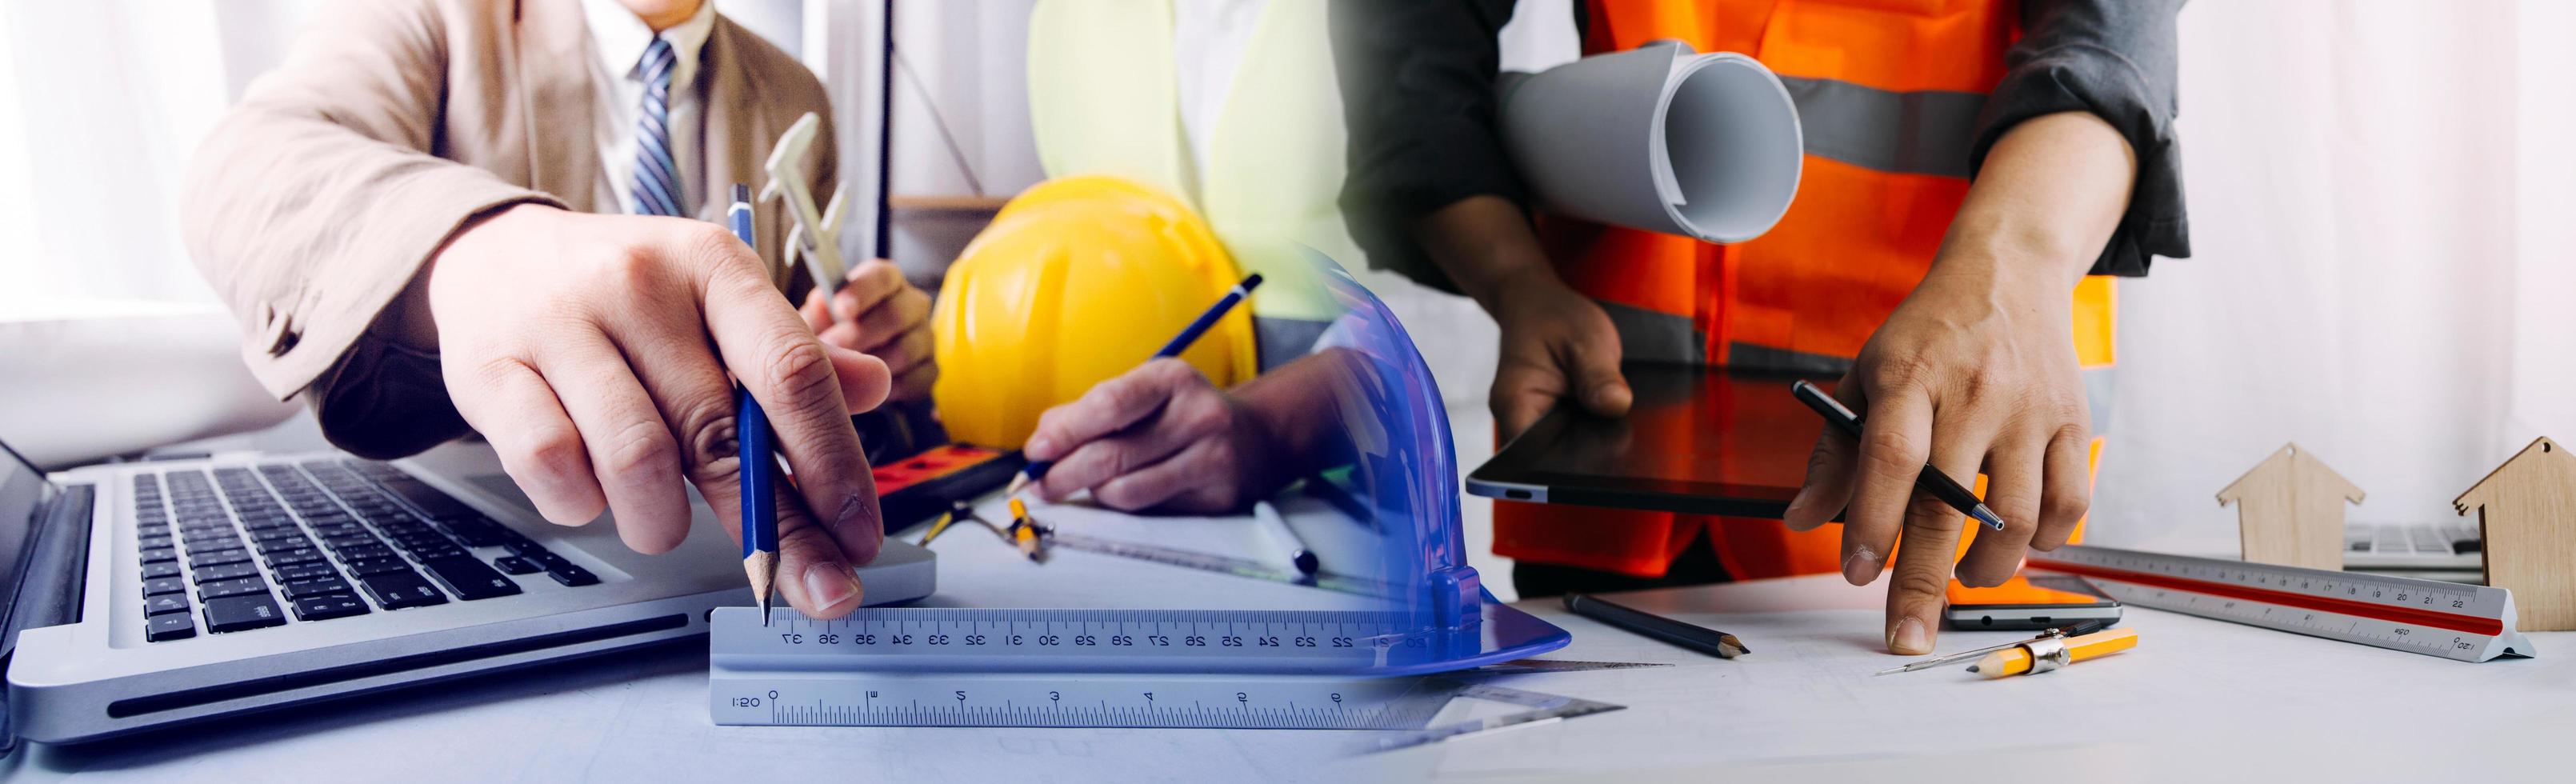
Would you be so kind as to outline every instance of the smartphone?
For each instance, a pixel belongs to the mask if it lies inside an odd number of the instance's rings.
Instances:
[[[2016,576],[2000,586],[1973,589],[1953,580],[1947,590],[1948,604],[1943,617],[1953,630],[2040,630],[2088,620],[2118,621],[2122,606],[2080,577],[2070,575]]]

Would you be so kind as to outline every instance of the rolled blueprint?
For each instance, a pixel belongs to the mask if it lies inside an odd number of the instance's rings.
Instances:
[[[1500,84],[1499,113],[1504,144],[1519,173],[1550,211],[1597,222],[1726,243],[1750,240],[1771,228],[1786,211],[1801,176],[1803,146],[1797,110],[1777,77],[1754,58],[1734,53],[1696,54],[1685,44],[1668,43],[1586,58],[1535,74],[1507,74]]]

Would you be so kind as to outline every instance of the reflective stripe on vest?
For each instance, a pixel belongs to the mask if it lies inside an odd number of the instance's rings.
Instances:
[[[1703,52],[1750,52],[1781,76],[1800,109],[1807,154],[1800,192],[1779,225],[1763,238],[1722,247],[1684,238],[1541,217],[1542,239],[1567,281],[1606,305],[1628,358],[1834,374],[1847,370],[1859,349],[1926,272],[1968,188],[1968,161],[1985,95],[2002,76],[2004,51],[2018,34],[2018,5],[2008,0],[1590,0],[1586,52],[1623,51],[1658,40],[1680,40]],[[1516,558],[1649,576],[1661,574],[1673,556],[1715,518],[1496,502],[1496,553]],[[1771,520],[1707,526],[1728,572],[1739,579],[1837,570],[1839,526],[1792,534]],[[2109,429],[2115,291],[2109,278],[2088,278],[2073,292],[2073,332],[2096,434]]]

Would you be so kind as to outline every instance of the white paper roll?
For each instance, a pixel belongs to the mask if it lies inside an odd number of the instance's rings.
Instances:
[[[1776,76],[1752,57],[1734,53],[1695,54],[1685,45],[1673,43],[1590,57],[1533,75],[1508,73],[1500,85],[1500,119],[1504,144],[1517,169],[1549,210],[1592,221],[1725,243],[1751,240],[1777,223],[1794,196],[1802,168],[1803,143],[1796,107]]]

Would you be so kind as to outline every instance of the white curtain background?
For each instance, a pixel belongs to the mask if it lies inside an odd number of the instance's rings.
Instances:
[[[2552,0],[2491,0],[2428,5],[2400,2],[2195,3],[2182,13],[2181,127],[2195,258],[2159,262],[2150,278],[2123,284],[2120,320],[2120,391],[2097,495],[2093,542],[2183,552],[2235,553],[2235,510],[2217,507],[2213,494],[2285,441],[2296,441],[2369,492],[2349,521],[2406,522],[2453,518],[2452,499],[2536,436],[2576,434],[2576,322],[2564,317],[2576,289],[2576,228],[2569,221],[2576,135],[2576,54],[2550,33],[2576,26],[2576,6]]]

